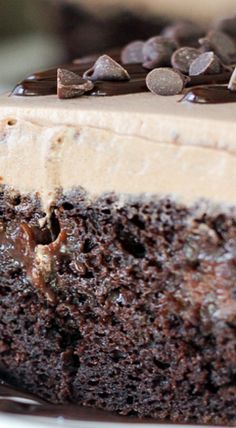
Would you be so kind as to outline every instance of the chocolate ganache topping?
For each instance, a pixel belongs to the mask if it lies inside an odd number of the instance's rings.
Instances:
[[[236,93],[231,91],[226,87],[232,74],[232,71],[226,70],[218,74],[192,76],[187,80],[186,87],[184,90],[185,94],[182,100],[198,103],[215,103],[236,102]],[[146,78],[148,74],[141,64],[129,64],[125,66],[130,76],[130,80],[124,81],[96,81],[93,88],[85,94],[92,96],[112,96],[136,93],[147,92],[148,88],[146,84]],[[53,68],[42,72],[36,72],[29,76],[18,84],[12,91],[12,95],[19,96],[40,96],[53,95],[57,94],[57,68]],[[91,60],[87,62],[82,61],[61,66],[82,76],[93,64]],[[200,91],[201,86],[201,94],[204,95],[204,101],[192,96],[195,91]]]

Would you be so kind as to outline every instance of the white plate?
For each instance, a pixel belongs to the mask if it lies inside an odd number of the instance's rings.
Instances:
[[[10,415],[1,413],[0,416],[0,428],[57,428],[61,427],[66,428],[180,428],[181,425],[158,424],[152,423],[135,423],[129,422],[119,423],[86,421],[66,421],[62,418],[54,419],[50,418],[28,417],[29,416]],[[184,428],[196,428],[196,426],[190,425],[184,425]],[[202,428],[199,425],[198,428]]]

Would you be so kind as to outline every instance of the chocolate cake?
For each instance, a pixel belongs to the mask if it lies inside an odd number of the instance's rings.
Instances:
[[[180,423],[235,424],[236,384],[236,293],[235,284],[236,264],[236,195],[234,183],[236,171],[235,151],[236,73],[232,67],[236,52],[235,42],[219,32],[208,32],[197,47],[187,46],[182,50],[178,42],[161,35],[142,43],[140,64],[134,63],[134,53],[140,57],[137,41],[120,52],[77,60],[73,63],[30,76],[16,86],[12,95],[0,97],[0,341],[0,374],[11,384],[54,404],[70,403],[115,412],[122,415]],[[183,74],[187,59],[188,71]]]

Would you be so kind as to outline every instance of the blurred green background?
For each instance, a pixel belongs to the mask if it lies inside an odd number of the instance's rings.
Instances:
[[[47,26],[47,15],[44,11],[43,3],[39,1],[31,0],[0,0],[0,31],[1,41],[9,37],[14,37],[20,34],[25,34],[29,33],[33,31],[40,31],[42,28]]]
[[[50,10],[50,5],[43,0],[0,0],[0,91],[2,92],[10,89],[20,79],[33,71],[54,65],[59,61],[62,55],[60,44],[52,28],[52,16],[53,10]]]

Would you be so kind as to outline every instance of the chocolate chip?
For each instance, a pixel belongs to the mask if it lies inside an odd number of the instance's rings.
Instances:
[[[222,68],[221,63],[219,59],[214,53],[215,52],[205,52],[197,57],[192,63],[190,66],[189,73],[190,76],[195,76],[207,74],[209,75],[212,74],[218,74],[220,73]]]
[[[173,39],[166,37],[156,36],[151,38],[145,43],[143,47],[143,51],[144,59],[143,66],[148,69],[152,69],[156,67],[165,66],[169,66],[171,61],[171,57],[173,53],[177,48],[177,44]]]
[[[57,71],[57,94],[60,99],[65,99],[78,97],[93,89],[94,86],[93,83],[87,80],[82,79],[80,76],[73,72],[69,70],[59,68]]]
[[[231,91],[235,92],[236,90],[236,67],[233,72],[228,85],[228,89]]]
[[[220,58],[223,63],[228,65],[236,62],[236,45],[233,39],[229,36],[223,32],[219,31],[213,31],[208,32],[207,36],[199,40],[199,42],[205,51],[212,51]]]
[[[171,68],[156,68],[149,73],[146,78],[146,83],[149,90],[153,93],[159,95],[176,95],[181,93],[188,79],[178,71]]]
[[[144,61],[144,57],[143,52],[144,42],[142,41],[137,40],[130,43],[123,48],[121,52],[121,62],[124,64],[132,64],[143,63]]]
[[[189,21],[180,21],[168,26],[164,28],[163,32],[162,30],[162,35],[173,39],[177,42],[179,46],[186,46],[184,45],[197,47],[198,45],[198,39],[204,35],[204,33],[201,27],[194,23]]]
[[[182,47],[180,48],[174,52],[171,58],[171,63],[173,67],[177,69],[183,73],[188,74],[190,66],[192,63],[200,54],[199,50],[195,48],[191,47]]]
[[[130,80],[130,77],[127,71],[118,63],[109,56],[107,55],[103,55],[98,58],[93,67],[92,67],[84,73],[83,77],[90,80],[94,81],[98,80],[105,81],[117,81]]]

